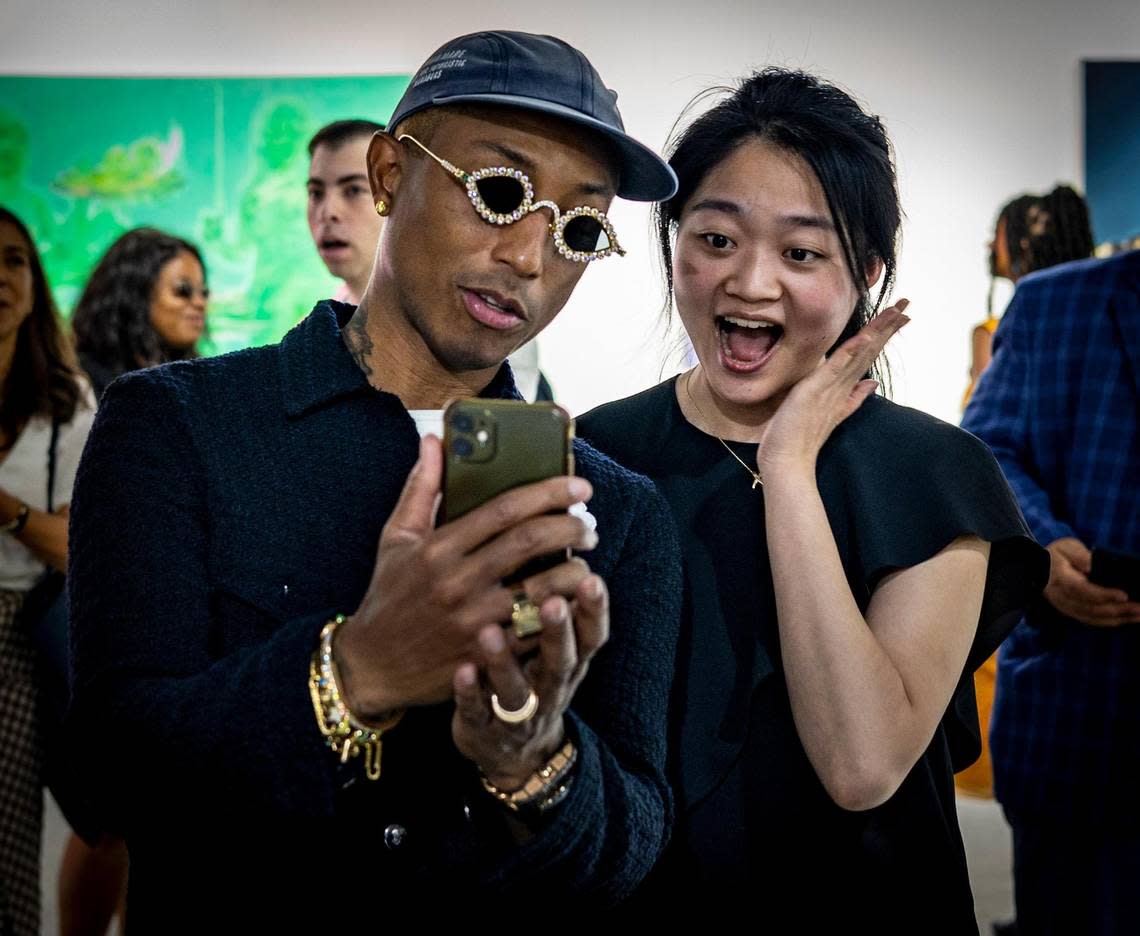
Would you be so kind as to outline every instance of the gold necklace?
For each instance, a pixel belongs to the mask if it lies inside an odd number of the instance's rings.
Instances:
[[[763,488],[763,479],[759,472],[749,467],[747,463],[732,449],[724,439],[714,434],[717,439],[728,452],[748,473],[753,479],[752,487],[754,491],[758,486]],[[685,376],[685,391],[697,412],[707,424],[711,426],[711,422],[700,407],[691,391],[691,376],[694,371],[689,371]]]

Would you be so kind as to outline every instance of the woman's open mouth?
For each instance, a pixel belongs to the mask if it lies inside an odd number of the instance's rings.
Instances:
[[[718,331],[721,363],[728,369],[738,373],[750,373],[762,367],[771,357],[783,333],[783,327],[771,322],[732,316],[717,316],[716,323]]]

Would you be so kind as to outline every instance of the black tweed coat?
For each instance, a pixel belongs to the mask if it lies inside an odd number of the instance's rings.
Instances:
[[[72,500],[70,577],[75,685],[70,723],[79,763],[106,826],[126,835],[132,856],[127,918],[132,930],[237,929],[323,918],[338,932],[354,921],[375,924],[400,910],[428,917],[459,914],[505,895],[511,910],[532,903],[560,915],[619,901],[647,873],[666,841],[673,806],[664,775],[666,708],[675,652],[681,590],[678,554],[670,513],[652,483],[576,442],[577,471],[592,482],[600,545],[586,559],[607,580],[612,601],[611,639],[596,657],[568,715],[568,730],[581,753],[570,795],[530,841],[516,845],[499,810],[450,740],[451,705],[414,710],[384,741],[383,777],[365,782],[358,762],[343,768],[321,741],[307,689],[308,663],[324,620],[357,607],[371,575],[379,535],[417,455],[418,432],[397,397],[370,388],[338,335],[351,307],[324,301],[278,345],[154,368],[123,377],[108,388],[82,462]],[[506,364],[484,395],[517,395]]]

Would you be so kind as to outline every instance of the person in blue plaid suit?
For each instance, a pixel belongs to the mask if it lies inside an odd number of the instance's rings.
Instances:
[[[1013,828],[1015,895],[1019,933],[1140,933],[1140,626],[1140,605],[1118,589],[1100,587],[1089,581],[1091,549],[1099,547],[1140,554],[1140,250],[1106,259],[1072,262],[1023,278],[995,336],[993,363],[981,379],[962,424],[990,445],[1016,494],[1032,532],[1051,554],[1052,570],[1043,601],[1027,615],[1001,648],[991,737],[996,793]]]

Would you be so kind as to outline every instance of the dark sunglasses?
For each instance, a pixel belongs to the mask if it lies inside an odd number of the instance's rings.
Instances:
[[[586,263],[615,254],[624,256],[625,252],[618,242],[612,224],[605,214],[592,207],[580,206],[564,211],[550,200],[535,201],[533,187],[527,175],[519,170],[508,167],[483,168],[469,173],[438,156],[409,134],[400,134],[398,141],[411,141],[465,187],[473,207],[482,219],[493,226],[511,224],[542,208],[550,209],[555,219],[549,228],[559,254],[569,260]]]
[[[196,294],[200,294],[203,301],[208,300],[211,291],[206,287],[198,289],[192,284],[186,281],[181,281],[174,285],[173,290],[174,295],[179,299],[188,300],[192,299]]]

